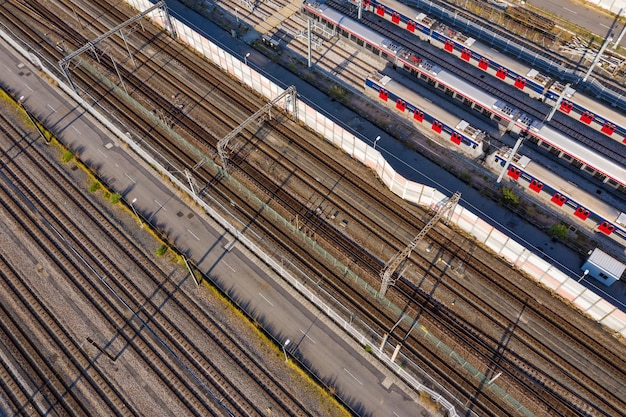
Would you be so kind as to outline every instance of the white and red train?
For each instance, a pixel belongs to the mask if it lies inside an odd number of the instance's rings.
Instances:
[[[446,110],[440,108],[405,86],[387,76],[379,74],[373,74],[366,79],[364,87],[366,95],[376,98],[417,125],[421,125],[432,130],[444,140],[455,144],[459,150],[474,157],[482,155],[484,133],[458,117],[450,116]],[[557,174],[547,175],[547,170],[537,169],[537,165],[530,165],[527,157],[515,158],[507,167],[507,176],[533,192],[547,194],[551,202],[564,210],[571,209],[571,214],[584,222],[593,223],[599,232],[609,235],[622,243],[626,243],[626,226],[619,223],[621,212],[605,204],[597,203],[592,204],[580,202],[559,187],[558,181],[550,180]],[[514,119],[520,116],[514,108],[507,108],[507,115],[500,114],[500,123],[512,124],[521,134],[530,135],[533,130],[537,130],[541,135],[546,136],[563,148],[567,148],[579,158],[589,161],[608,170],[618,170],[626,180],[626,169],[617,165],[591,150],[582,146],[548,126],[540,126],[534,123],[529,125]],[[487,166],[498,170],[505,167],[507,157],[498,150],[487,156]],[[483,103],[491,102],[493,107],[502,107],[502,102],[475,88],[469,88],[474,99]]]
[[[554,129],[531,118],[513,106],[491,95],[444,69],[420,58],[395,44],[375,31],[366,27],[335,10],[318,2],[308,1],[304,5],[305,12],[339,34],[362,46],[372,53],[392,62],[399,68],[405,69],[451,97],[461,102],[476,111],[498,122],[514,133],[526,132],[530,140],[567,161],[581,170],[622,193],[626,193],[626,170],[624,169],[626,157],[618,152],[612,152],[610,158],[596,151],[580,152],[585,148]]]
[[[564,99],[558,108],[561,112],[626,145],[626,121],[620,112],[584,96],[532,68],[514,69],[509,57],[481,44],[473,38],[465,36],[418,11],[400,2],[393,0],[362,0],[361,4],[364,10],[388,21],[441,49],[478,68],[497,79],[527,93],[531,97],[554,104],[564,89]],[[310,13],[322,17],[327,14],[324,9],[329,7],[314,1],[306,1],[305,8]],[[348,0],[357,6],[360,0]],[[320,13],[315,12],[316,5]],[[514,60],[518,65],[520,60]]]

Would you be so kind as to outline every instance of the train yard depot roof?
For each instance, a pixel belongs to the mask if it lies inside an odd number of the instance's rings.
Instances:
[[[587,260],[583,265],[581,269],[585,271],[591,276],[608,286],[612,285],[616,281],[620,279],[626,269],[626,265],[608,254],[596,248],[591,254]]]

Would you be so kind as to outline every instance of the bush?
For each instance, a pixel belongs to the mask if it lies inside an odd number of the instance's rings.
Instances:
[[[62,162],[65,163],[66,163],[70,161],[74,158],[74,154],[72,151],[68,150],[64,152],[62,156]]]
[[[167,245],[161,245],[156,251],[157,256],[162,256],[166,254],[168,250],[168,249]]]
[[[97,191],[101,188],[101,184],[99,182],[95,182],[90,186],[89,190],[92,194],[93,193]]]
[[[503,186],[502,191],[502,197],[501,197],[504,204],[509,205],[515,206],[519,205],[520,201],[519,197],[516,195],[512,189]]]
[[[548,231],[549,235],[556,238],[563,240],[567,238],[568,232],[568,227],[566,224],[562,223],[557,223],[552,225]]]
[[[118,193],[113,193],[110,198],[111,203],[114,204],[118,204],[121,199],[121,195]]]

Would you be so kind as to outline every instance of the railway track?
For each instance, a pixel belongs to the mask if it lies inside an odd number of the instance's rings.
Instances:
[[[74,226],[71,219],[61,213],[37,185],[24,179],[28,175],[16,166],[11,166],[12,180],[21,187],[23,193],[28,194],[38,207],[39,213],[47,211],[45,218],[54,218],[55,229],[72,241],[72,251],[81,253],[82,259],[88,259],[89,268],[101,278],[82,283],[79,277],[89,274],[81,271],[71,271],[77,288],[82,288],[86,298],[92,301],[98,310],[115,310],[122,320],[111,324],[117,329],[128,329],[127,343],[135,348],[155,374],[162,375],[162,382],[170,387],[183,404],[187,404],[193,415],[222,415],[223,411],[234,410],[239,415],[264,415],[266,409],[283,410],[292,415],[312,415],[302,403],[285,387],[281,385],[278,378],[242,347],[219,323],[188,297],[178,295],[178,285],[167,280],[164,272],[150,265],[149,256],[134,244],[132,238],[115,227],[97,207],[84,198],[75,202],[84,208],[93,222],[102,225],[111,242],[116,242],[129,258],[128,262],[139,266],[144,274],[133,275],[151,277],[162,296],[152,290],[142,290],[127,273],[119,270],[114,262],[108,261],[105,249],[99,249],[89,236],[82,233],[78,225]],[[233,365],[225,367],[246,372],[249,384],[253,382],[269,399],[264,407],[249,399],[252,389],[233,384],[233,375],[213,365],[218,348],[223,351],[222,356],[230,360]],[[182,321],[196,324],[203,347],[188,338],[179,325],[162,312],[163,306],[159,301],[160,297],[176,304],[180,312],[187,313]],[[67,190],[66,198],[76,197],[82,192],[70,183],[62,180],[63,174],[40,156],[30,162],[41,164],[40,171],[49,173],[48,181],[59,189]],[[21,155],[26,155],[33,151],[20,145],[18,140],[13,149]],[[213,397],[214,404],[204,398],[208,387],[215,390],[218,395]],[[214,348],[210,359],[206,352],[207,336]],[[156,337],[157,343],[142,334],[141,328],[150,328],[150,336]],[[64,247],[63,242],[49,242],[45,247]],[[107,297],[107,289],[115,294],[113,307]],[[28,229],[37,235],[34,218],[33,223]],[[129,318],[124,308],[130,309],[133,313]],[[27,215],[23,213],[16,218],[25,219]],[[107,281],[102,289],[99,281]],[[236,379],[241,380],[241,375],[237,371]],[[123,410],[122,403],[115,409]],[[180,394],[185,388],[189,394]],[[115,315],[111,312],[105,319]],[[3,167],[8,170],[10,163]]]
[[[245,159],[242,158],[238,158],[243,160]],[[242,155],[244,154],[239,154]],[[310,210],[309,213],[310,215]],[[239,162],[239,161],[238,160],[238,162]]]

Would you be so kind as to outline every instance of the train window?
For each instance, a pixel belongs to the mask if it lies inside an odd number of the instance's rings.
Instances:
[[[493,120],[497,122],[498,123],[503,119],[498,115],[494,114],[493,116]]]
[[[548,143],[542,141],[539,145],[541,147],[549,151],[552,149],[552,146]]]
[[[606,179],[608,177],[600,172],[596,172],[594,175],[594,178],[602,182],[604,182]]]
[[[607,184],[608,184],[614,187],[615,186],[619,185],[618,184],[616,181],[610,178],[607,180]]]
[[[569,155],[567,154],[563,154],[561,157],[565,160],[569,162],[571,162],[573,158]]]
[[[356,43],[358,43],[356,44],[362,47],[364,46],[364,41],[360,39],[357,39]]]
[[[357,42],[357,40],[356,36],[355,36],[352,34],[351,33],[349,39],[354,42]]]
[[[372,50],[372,46],[368,43],[366,43],[365,46],[366,49],[370,51]]]
[[[579,169],[581,169],[583,167],[583,163],[578,160],[574,159],[572,159],[574,160],[570,163],[574,166]]]
[[[463,99],[463,104],[469,107],[473,106],[472,105],[472,101],[470,99],[466,98]]]
[[[555,148],[552,148],[548,151],[552,154],[558,157],[561,155],[561,151],[559,149]]]
[[[593,174],[597,171],[595,169],[587,165],[585,165],[584,170],[588,172],[589,173]]]
[[[536,137],[532,135],[531,135],[526,139],[532,143],[537,144],[539,143],[539,139]]]

